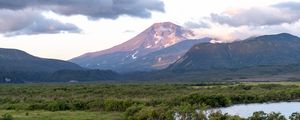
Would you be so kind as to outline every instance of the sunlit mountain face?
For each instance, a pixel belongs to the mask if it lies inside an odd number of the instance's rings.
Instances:
[[[131,63],[140,58],[150,53],[158,51],[169,47],[180,42],[187,40],[194,36],[193,32],[170,22],[165,22],[161,23],[156,23],[151,26],[133,38],[124,43],[121,44],[106,50],[90,53],[88,53],[70,60],[84,67],[90,68],[105,69],[111,69],[115,70],[124,65]]]

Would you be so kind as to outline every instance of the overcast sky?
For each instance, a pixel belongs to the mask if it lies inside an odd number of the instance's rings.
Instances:
[[[126,41],[133,37],[154,23],[168,21],[195,30],[199,38],[209,36],[218,38],[224,41],[230,41],[238,39],[243,39],[252,36],[267,34],[274,34],[284,32],[295,34],[300,36],[300,0],[289,1],[285,0],[238,0],[228,0],[224,1],[216,0],[0,0],[0,47],[5,48],[16,48],[27,52],[36,56],[48,58],[54,58],[67,60],[87,52],[92,52],[106,49]]]

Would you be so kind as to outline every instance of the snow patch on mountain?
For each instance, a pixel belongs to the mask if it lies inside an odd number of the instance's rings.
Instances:
[[[132,59],[137,59],[139,57],[135,56],[139,53],[138,52],[137,50],[135,53],[131,55]]]

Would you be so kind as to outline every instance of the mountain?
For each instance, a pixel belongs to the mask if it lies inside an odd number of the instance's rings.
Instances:
[[[201,43],[209,43],[211,39],[212,38],[202,38],[204,39],[191,40],[187,40],[183,41],[171,46],[161,50],[154,52],[148,54],[137,59],[131,63],[124,65],[119,68],[119,71],[129,71],[127,70],[136,71],[147,71],[164,69],[174,62],[180,58],[194,45]]]
[[[0,48],[0,71],[19,71],[38,72],[53,72],[59,70],[67,69],[74,70],[79,70],[84,69],[79,66],[73,63],[60,60],[49,59],[39,58],[31,55],[23,51],[14,49],[8,49]]]
[[[251,38],[241,41],[230,43],[218,43],[214,44],[208,43],[195,45],[181,58],[169,67],[166,69],[173,71],[193,71],[210,70],[229,69],[244,68],[246,67],[261,66],[265,65],[270,66],[275,65],[279,65],[300,64],[300,38],[286,33],[281,34],[271,35],[267,35],[256,37]]]
[[[185,40],[190,37],[194,36],[193,32],[185,29],[175,24],[168,22],[164,22],[162,23],[156,23],[139,34],[133,38],[121,44],[106,50],[96,52],[88,53],[72,59],[70,61],[78,64],[82,66],[87,68],[100,69],[109,69],[116,70],[123,65],[128,64],[145,55],[149,53],[157,51],[168,47]]]

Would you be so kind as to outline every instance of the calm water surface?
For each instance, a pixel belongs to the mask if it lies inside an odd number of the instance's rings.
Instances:
[[[222,108],[218,108],[224,113],[228,113],[232,115],[238,115],[242,117],[247,117],[251,116],[253,112],[259,111],[263,111],[266,113],[275,112],[279,112],[283,114],[283,115],[287,117],[291,115],[294,112],[300,112],[300,102],[282,102],[278,103],[272,103],[254,104],[247,104],[235,105],[230,107]]]

